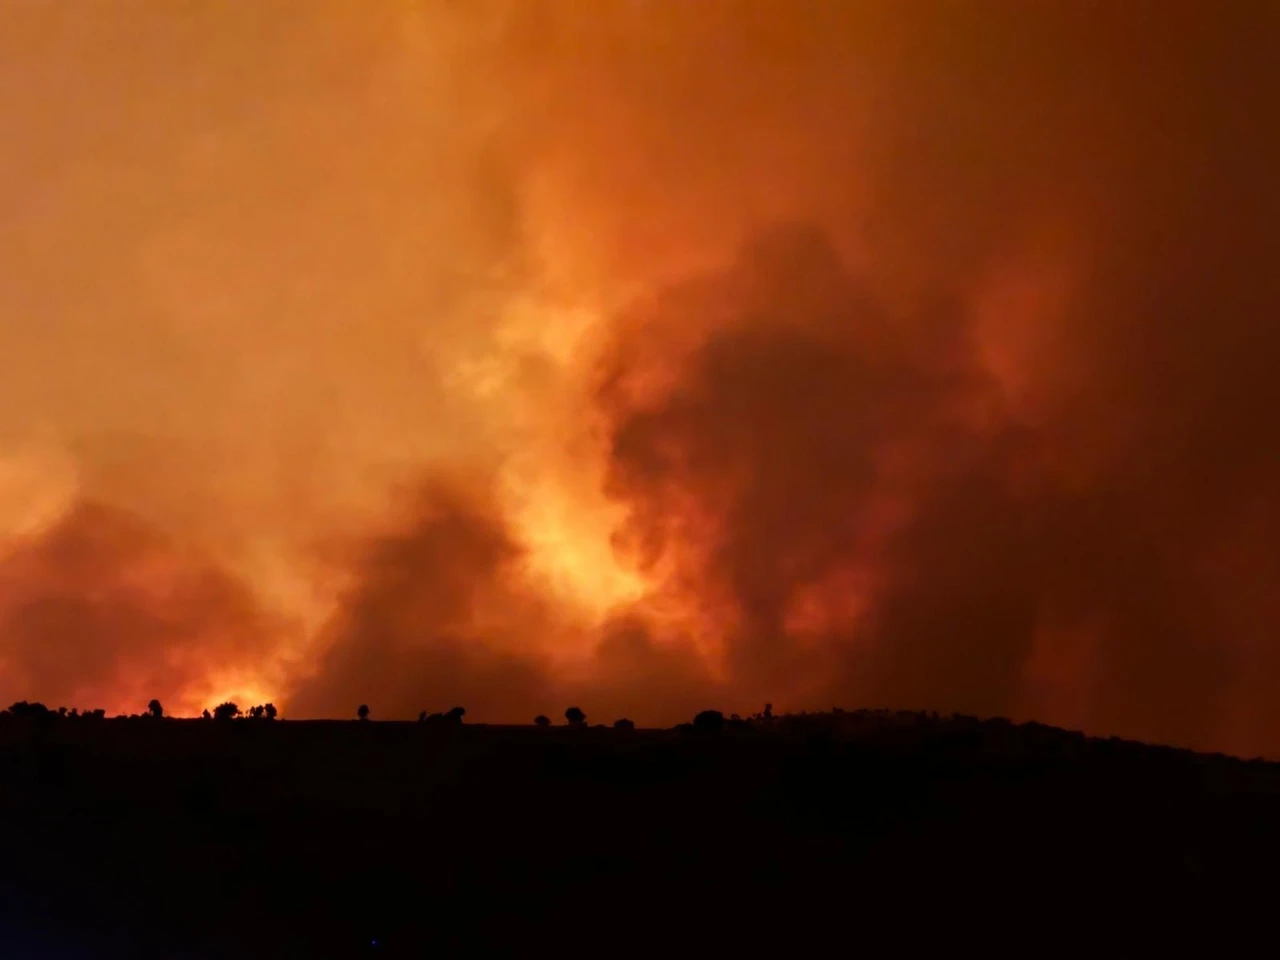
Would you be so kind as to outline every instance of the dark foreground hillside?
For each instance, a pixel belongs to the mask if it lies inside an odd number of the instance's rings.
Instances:
[[[843,714],[778,720],[719,732],[511,728],[360,722],[117,720],[0,717],[0,816],[4,825],[0,882],[0,955],[7,957],[421,956],[573,950],[584,957],[624,954],[901,953],[922,944],[1033,956],[1067,952],[1070,944],[1138,954],[1207,934],[1224,939],[1271,913],[1280,861],[1280,769],[1273,765],[1086,738],[1038,726],[881,714]]]

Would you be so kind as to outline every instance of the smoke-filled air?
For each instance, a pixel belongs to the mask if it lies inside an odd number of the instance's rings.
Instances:
[[[0,699],[135,711],[154,696],[179,715],[229,700],[278,703],[285,717],[349,716],[364,701],[383,719],[465,705],[469,721],[522,722],[578,703],[589,717],[668,725],[707,707],[742,712],[868,706],[998,715],[1195,747],[1280,757],[1280,229],[1279,6],[1169,0],[1111,3],[573,0],[128,3],[0,3]]]

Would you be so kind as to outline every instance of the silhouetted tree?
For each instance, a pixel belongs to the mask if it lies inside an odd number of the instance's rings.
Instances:
[[[635,729],[635,725],[634,722],[626,718],[620,718],[614,722],[613,727],[614,729],[619,730],[630,731]]]
[[[578,727],[584,726],[586,721],[586,715],[581,709],[575,706],[572,706],[566,710],[564,715],[566,720],[571,726]]]
[[[38,702],[30,703],[26,701],[20,701],[15,703],[9,708],[9,712],[15,716],[34,718],[45,718],[49,716],[51,712],[43,703]]]
[[[163,718],[164,712],[161,702],[157,699],[152,698],[148,705],[148,713],[150,717],[157,719]]]
[[[716,710],[705,710],[696,715],[693,722],[694,729],[699,732],[712,733],[720,732],[724,728],[725,722],[723,714]]]
[[[250,717],[253,719],[262,719],[265,714],[265,707],[261,705],[255,705],[250,710]]]
[[[370,709],[367,704],[361,704],[357,710],[357,716],[359,720],[366,721],[369,719]]]
[[[445,718],[451,723],[460,725],[466,712],[465,708],[456,705],[445,714]]]
[[[772,710],[773,708],[771,703],[766,703],[763,714],[763,719],[768,720],[773,720],[773,715]]]
[[[240,708],[233,702],[224,702],[216,707],[214,711],[214,718],[220,720],[230,720],[240,716]]]
[[[58,716],[65,718],[68,713],[68,709],[64,706],[60,706],[58,709]]]
[[[263,708],[266,720],[275,720],[278,715],[278,711],[274,703],[268,702]]]
[[[212,717],[209,710],[207,708],[202,711],[202,719],[207,720],[211,719]]]
[[[538,715],[534,720],[534,724],[538,727],[543,728],[551,726],[551,720],[544,715]]]
[[[84,715],[87,716],[94,720],[104,720],[106,715],[105,713],[105,709],[101,708],[97,708]]]
[[[75,719],[79,717],[79,713],[77,708],[71,708],[68,715],[71,718]]]

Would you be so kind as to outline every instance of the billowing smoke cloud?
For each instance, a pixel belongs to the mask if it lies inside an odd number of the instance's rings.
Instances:
[[[527,554],[490,500],[453,482],[435,480],[408,496],[397,521],[383,534],[354,545],[350,578],[320,639],[326,651],[315,672],[289,698],[290,709],[305,715],[334,715],[350,710],[373,690],[385,716],[413,716],[422,709],[441,712],[461,703],[474,715],[491,721],[526,723],[539,713],[557,715],[568,703],[579,704],[591,715],[683,716],[713,692],[700,657],[686,642],[656,643],[643,616],[621,611],[598,632],[556,608],[530,573]],[[590,648],[582,662],[557,669],[556,652],[585,642]]]
[[[610,479],[614,493],[632,505],[626,540],[650,558],[676,556],[677,573],[698,598],[724,598],[731,615],[721,624],[731,689],[810,706],[856,700],[987,714],[1040,712],[1028,695],[1028,671],[1041,643],[1083,623],[1098,649],[1087,678],[1096,699],[1074,722],[1184,740],[1221,721],[1227,677],[1224,646],[1215,641],[1208,594],[1194,587],[1180,531],[1163,528],[1144,490],[1131,488],[1128,474],[1104,472],[1083,485],[1068,482],[1052,457],[1060,447],[1052,424],[1025,426],[1003,402],[968,333],[972,320],[958,305],[936,307],[902,338],[845,272],[818,233],[785,230],[756,245],[716,284],[727,315],[741,318],[714,330],[679,364],[679,376],[655,397],[620,401],[635,357],[650,353],[631,338],[664,337],[663,302],[619,342],[605,381],[606,403],[617,404]],[[701,297],[715,296],[716,285],[701,283]]]
[[[461,703],[478,716],[526,722],[550,702],[544,668],[527,644],[547,630],[546,613],[537,597],[513,589],[522,552],[491,508],[456,491],[435,485],[414,497],[402,527],[359,546],[358,576],[341,598],[337,613],[327,627],[329,647],[315,678],[292,696],[290,707],[305,714],[327,714],[377,693],[378,708],[391,716],[412,716],[423,708],[442,711]]]
[[[138,713],[156,692],[179,694],[198,690],[206,697],[217,696],[219,679],[270,673],[271,650],[261,644],[265,636],[286,640],[292,626],[266,614],[242,582],[167,539],[140,519],[100,504],[81,502],[72,507],[53,527],[0,560],[0,698],[6,702],[38,696],[51,702]]]
[[[247,8],[137,6],[102,14],[14,4],[0,13],[0,92],[7,149],[0,160],[0,530],[6,535],[0,689],[52,700],[138,690],[192,704],[221,694],[278,699],[295,715],[344,714],[365,700],[383,717],[463,704],[476,719],[524,719],[577,701],[592,715],[668,723],[707,703],[738,710],[865,703],[997,713],[1242,752],[1280,752],[1278,555],[1280,396],[1269,366],[1277,353],[1280,134],[1270,122],[1278,13],[1265,5],[1182,2],[1095,4],[600,2],[588,12],[551,0],[366,5],[263,3]],[[173,569],[165,599],[136,586],[135,570]]]

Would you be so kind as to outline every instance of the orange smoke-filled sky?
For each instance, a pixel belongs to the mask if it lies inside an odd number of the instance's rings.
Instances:
[[[1279,754],[1280,390],[1270,367],[1279,354],[1280,136],[1273,122],[1280,15],[1270,4],[1190,2],[807,2],[609,0],[605,1],[128,3],[0,3],[0,696],[135,711],[154,695],[180,713],[227,699],[277,701],[289,716],[346,715],[366,700],[384,718],[465,704],[470,718],[519,721],[578,702],[592,718],[671,723],[706,705],[731,710],[871,705],[998,714],[1235,752]]]

